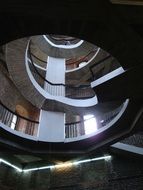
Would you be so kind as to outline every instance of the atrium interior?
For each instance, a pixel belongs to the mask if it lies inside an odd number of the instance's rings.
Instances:
[[[119,189],[143,189],[143,166],[142,162],[143,154],[142,100],[143,92],[142,80],[143,66],[143,56],[142,52],[143,46],[143,9],[142,2],[134,0],[130,1],[106,0],[89,1],[88,4],[79,0],[65,0],[61,2],[57,0],[49,1],[47,10],[42,3],[20,3],[15,0],[15,4],[8,3],[8,6],[4,5],[0,9],[2,25],[0,47],[0,170],[0,189],[7,190],[21,189],[36,190],[66,190]]]

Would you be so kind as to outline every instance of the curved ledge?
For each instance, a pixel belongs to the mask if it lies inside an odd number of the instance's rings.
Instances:
[[[12,129],[1,122],[0,123],[0,127],[7,131],[8,132],[20,137],[28,140],[38,141],[38,137],[26,134],[20,131],[17,131]]]
[[[28,38],[24,38],[22,39],[16,40],[11,42],[6,45],[7,47],[6,61],[11,78],[13,82],[24,97],[34,105],[39,108],[41,108],[45,100],[43,96],[38,93],[36,89],[35,89],[28,76],[26,71],[25,60],[25,51],[29,39]],[[12,62],[13,64],[10,63]],[[35,97],[37,98],[32,98]],[[19,74],[20,72],[20,76]]]
[[[25,61],[27,71],[29,78],[31,81],[33,85],[40,94],[46,99],[50,100],[54,100],[61,103],[76,107],[88,107],[96,105],[98,103],[97,98],[95,95],[93,98],[91,98],[84,100],[71,99],[66,97],[60,96],[54,96],[45,91],[36,81],[31,73],[31,72],[28,65],[27,58],[27,54],[25,57],[26,61],[26,63]]]
[[[25,56],[25,62],[27,73],[28,76],[34,86],[42,96],[46,99],[50,100],[54,100],[60,103],[65,104],[65,106],[66,108],[66,105],[76,107],[90,107],[96,105],[98,103],[97,98],[95,95],[93,98],[91,98],[84,100],[71,99],[66,97],[60,96],[54,96],[45,91],[36,81],[31,73],[28,63],[28,54],[29,42],[27,45]]]
[[[123,104],[121,109],[120,111],[115,118],[112,119],[111,122],[110,122],[106,125],[100,129],[99,129],[95,132],[91,134],[79,136],[74,138],[75,137],[71,138],[65,138],[64,143],[68,143],[78,141],[82,141],[98,135],[104,132],[110,128],[115,125],[115,124],[122,116],[126,110],[129,103],[129,99],[127,99]],[[14,134],[12,135],[16,135],[22,138],[34,141],[39,141],[39,136],[34,136],[23,133],[24,132],[14,130],[7,126],[3,123],[0,120],[0,127],[7,131],[8,132]],[[45,142],[48,143],[48,141],[45,141],[40,139],[41,142]]]
[[[96,80],[91,83],[92,88],[94,88],[99,85],[117,76],[125,72],[125,71],[122,67],[118,67],[120,68],[114,70],[114,71],[111,72]]]
[[[65,141],[66,143],[76,141],[82,140],[93,137],[94,136],[98,135],[105,131],[106,130],[107,130],[111,127],[115,125],[122,116],[124,113],[129,103],[129,99],[127,99],[123,104],[123,105],[120,111],[115,118],[112,119],[108,124],[103,127],[99,129],[95,132],[91,134],[79,136],[79,137],[65,139]]]
[[[55,154],[59,153],[61,154],[76,153],[81,154],[89,152],[94,150],[106,144],[111,144],[117,142],[121,136],[124,136],[130,132],[136,127],[137,127],[138,121],[137,117],[138,118],[140,118],[140,112],[139,114],[140,107],[139,103],[127,100],[126,100],[122,109],[116,118],[114,118],[112,122],[112,126],[110,128],[108,124],[101,133],[101,131],[97,134],[91,137],[77,141],[72,142],[50,143],[46,142],[38,141],[38,139],[26,138],[22,138],[22,135],[17,136],[18,132],[16,135],[5,129],[6,126],[1,127],[0,130],[1,132],[0,141],[4,143],[8,146],[11,147],[11,146],[16,150],[24,150],[29,152],[41,154],[48,153]],[[118,116],[118,120],[116,123],[117,118]],[[137,114],[134,112],[137,111]],[[51,153],[51,149],[52,147],[52,151]],[[110,124],[111,125],[111,121]]]
[[[35,63],[34,62],[34,66],[43,71],[47,71],[45,70],[47,69],[40,66]],[[28,59],[29,62],[32,62],[30,61],[32,60]]]
[[[77,48],[85,41],[81,40],[78,42],[78,43],[70,45],[57,45],[50,41],[46,36],[47,35],[43,35],[44,39],[52,46],[57,48],[68,49],[72,49]]]
[[[74,69],[66,70],[66,74],[72,72],[79,70],[82,70],[83,68],[86,69],[88,64],[88,68],[89,67],[93,64],[94,60],[100,51],[100,48],[98,48],[96,52],[92,58],[87,62],[86,61],[85,65],[82,66]]]
[[[45,40],[43,36],[37,36],[35,37],[31,37],[33,43],[34,42],[36,44],[39,49],[47,55],[47,54],[52,57],[59,58],[67,58],[65,59],[74,58],[80,58],[78,57],[83,56],[89,53],[94,49],[96,48],[96,46],[92,44],[85,41],[82,42],[80,46],[72,49],[66,49],[54,47]]]

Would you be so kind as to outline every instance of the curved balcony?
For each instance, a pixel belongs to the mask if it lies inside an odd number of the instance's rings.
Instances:
[[[39,36],[34,37],[33,35],[31,38],[31,39],[35,46],[37,46],[38,49],[42,52],[49,55],[49,56],[59,58],[64,58],[69,59],[74,58],[78,58],[82,56],[84,56],[91,52],[93,49],[97,48],[96,46],[92,44],[85,41],[80,41],[81,44],[74,48],[70,48],[72,47],[70,46],[69,45],[70,49],[55,47],[54,48],[53,44],[48,43],[44,37],[44,36],[39,35]],[[67,47],[66,45],[65,47]]]
[[[94,49],[86,55],[83,56],[78,58],[78,59],[76,58],[66,59],[66,71],[67,73],[78,69],[82,69],[81,68],[86,66],[87,65],[91,66],[96,58],[99,52],[100,51],[101,51],[100,48],[96,48],[98,49]],[[48,55],[46,56],[45,60],[41,58],[34,54],[30,44],[30,53],[34,63],[36,67],[42,70],[45,70],[47,66],[48,62],[47,58],[48,56]],[[101,54],[101,52],[99,53]],[[41,52],[40,53],[41,55]]]
[[[83,140],[97,135],[102,132],[103,132],[114,125],[122,115],[126,109],[128,105],[129,100],[126,100],[123,104],[111,112],[107,113],[102,116],[104,119],[104,124],[101,119],[100,124],[101,122],[100,128],[96,128],[94,122],[94,131],[93,129],[90,131],[86,132],[86,123],[89,122],[91,126],[91,120],[95,117],[93,116],[90,118],[82,120],[83,121],[78,121],[70,123],[65,123],[65,137],[64,142],[67,143],[75,141]],[[40,130],[38,121],[34,121],[17,114],[9,109],[0,102],[0,124],[2,128],[11,133],[20,137],[32,140],[36,140],[36,141],[40,140],[42,141],[39,137],[39,130]]]
[[[73,98],[78,99],[85,99],[94,97],[95,95],[94,91],[91,89],[90,85],[80,85],[77,87],[73,85],[68,85],[60,83],[53,83],[47,80],[44,76],[42,76],[46,74],[41,71],[46,71],[45,69],[40,67],[40,66],[33,62],[32,53],[31,55],[30,47],[28,50],[28,65],[30,69],[31,73],[38,84],[39,84],[43,89],[45,85],[47,88],[47,92],[52,95],[57,96],[62,96],[63,92],[64,89],[65,91],[65,97]],[[93,58],[94,59],[95,55]]]
[[[65,74],[66,74],[66,81],[68,81],[68,83],[74,83],[74,85],[78,85],[79,86],[78,84],[83,82],[89,79],[90,78],[92,78],[92,80],[96,80],[109,73],[115,70],[120,67],[120,65],[117,60],[106,52],[99,48],[96,50],[94,50],[90,52],[90,53],[79,59],[75,61],[73,59],[67,60],[66,61],[66,66],[68,69]],[[31,70],[36,79],[38,80],[38,77],[42,79],[40,80],[43,80],[43,85],[44,83],[46,73],[47,61],[43,60],[35,55],[31,52],[31,48],[29,48],[29,58],[30,56],[29,62],[31,62]],[[81,66],[79,65],[82,64]],[[70,65],[70,70],[69,68]]]
[[[51,35],[43,35],[44,39],[53,47],[65,49],[73,49],[78,47],[81,46],[84,41],[83,40],[79,40],[75,38],[69,37],[71,38],[63,36],[59,36],[59,37],[58,39],[58,35],[53,35],[55,36]]]
[[[76,95],[81,93],[76,93],[73,94],[73,90],[74,92],[76,88],[78,92],[79,88],[75,86],[74,88],[70,88],[67,95],[69,98],[75,97],[76,99],[69,99],[67,97],[63,97],[58,94],[57,95],[59,96],[55,96],[48,94],[50,93],[45,92],[42,85],[44,85],[44,78],[43,80],[41,76],[40,78],[40,83],[39,81],[37,82],[31,72],[29,65],[29,59],[27,59],[28,52],[27,42],[28,44],[28,39],[19,39],[21,40],[14,41],[8,44],[7,47],[7,63],[9,70],[10,73],[14,82],[23,95],[27,99],[34,105],[40,108],[43,108],[48,110],[48,103],[52,108],[53,106],[52,105],[56,103],[57,105],[56,107],[57,111],[62,111],[74,109],[79,112],[79,109],[84,107],[88,108],[93,106],[97,104],[97,97],[93,96],[93,91],[91,96],[91,94],[90,85],[89,87],[89,91],[87,91],[87,86],[83,86],[80,90],[80,92],[85,95],[81,97],[81,95]],[[86,98],[88,97],[94,97],[89,99],[85,100],[76,100],[80,98]],[[64,84],[56,85],[54,86],[61,86],[61,89],[65,88]],[[53,89],[53,83],[49,84],[49,90],[52,86]],[[20,77],[16,74],[20,72],[21,73],[21,77]],[[35,65],[30,64],[35,70]],[[26,60],[26,66],[25,68],[24,60]],[[25,49],[27,49],[26,54],[25,56]],[[54,87],[54,91],[56,91],[56,87]],[[17,54],[19,58],[17,60]],[[69,85],[67,87],[69,90]],[[105,63],[102,65],[106,65]],[[13,64],[10,63],[13,62]],[[23,87],[24,84],[24,89]],[[37,97],[35,98],[32,97]]]
[[[56,96],[48,95],[35,80],[33,76],[32,77],[31,72],[29,68],[28,63],[25,63],[28,65],[25,67],[24,61],[26,58],[26,62],[28,61],[27,58],[27,54],[25,58],[25,50],[28,42],[28,40],[26,39],[22,39],[17,41],[12,42],[7,45],[7,63],[9,70],[10,73],[14,82],[18,88],[26,98],[36,106],[40,108],[43,107],[45,100],[48,99],[52,101],[57,101],[60,103],[59,106],[57,104],[57,108],[59,107],[60,111],[61,110],[65,109],[61,107],[61,103],[64,104],[69,104],[69,106],[80,107],[89,107],[95,105],[97,102],[97,98],[95,97],[91,98],[88,100],[82,100],[82,104],[80,100],[72,100],[65,97],[60,97],[57,98]],[[21,77],[18,76],[17,73],[21,72]],[[17,60],[17,54],[19,58]],[[27,69],[29,73],[27,75]],[[25,86],[23,89],[23,85],[25,84]],[[33,96],[35,97],[37,98],[33,98]],[[10,63],[13,62],[13,64]],[[68,107],[66,106],[65,106],[66,108]],[[23,65],[22,63],[23,61]],[[35,87],[36,85],[36,89]],[[38,87],[38,91],[37,89]],[[29,93],[30,91],[30,95]]]
[[[106,144],[110,144],[119,140],[119,139],[127,134],[138,125],[138,121],[130,118],[140,118],[142,112],[135,113],[136,110],[139,110],[139,104],[133,103],[127,100],[116,110],[112,111],[112,115],[110,112],[107,119],[106,124],[104,123],[102,127],[95,132],[91,134],[84,136],[86,135],[76,136],[75,129],[79,127],[78,123],[70,124],[66,124],[66,128],[65,133],[66,131],[67,138],[65,138],[64,142],[58,143],[50,142],[42,142],[41,139],[39,140],[38,136],[36,137],[22,133],[26,131],[19,131],[13,129],[17,124],[14,119],[11,119],[11,113],[13,118],[13,116],[17,115],[13,113],[2,105],[0,108],[3,110],[0,115],[0,121],[1,141],[8,146],[12,147],[16,150],[22,150],[34,153],[50,153],[54,154],[58,152],[58,153],[62,154],[69,153],[75,153],[82,154],[91,151],[100,147]],[[39,123],[28,120],[28,122],[33,123],[35,126]],[[27,121],[26,118],[19,116],[19,119],[23,119]],[[33,130],[28,124],[28,131]]]
[[[39,122],[37,121],[32,120],[28,118],[22,116],[12,111],[3,104],[0,101],[0,123],[2,123],[1,127],[2,127],[8,131],[13,133],[21,137],[28,138],[32,139],[38,136],[38,132]],[[6,129],[5,127],[6,125]]]
[[[70,72],[74,70],[81,69],[83,67],[84,67],[92,62],[96,57],[100,50],[100,48],[98,48],[91,51],[91,52],[86,55],[79,58],[80,59],[76,59],[74,60],[75,59],[70,59],[66,60],[66,72]]]
[[[56,105],[52,111],[61,111],[65,112],[68,111],[73,112],[77,112],[82,109],[84,110],[90,107],[89,112],[93,106],[95,111],[95,105],[97,105],[97,97],[96,96],[87,100],[70,99],[66,97],[62,97],[60,93],[54,94],[47,92],[44,91],[43,87],[45,84],[45,78],[42,78],[38,72],[37,73],[41,78],[39,82],[34,79],[38,79],[32,75],[38,66],[34,64],[34,63],[28,51],[29,47],[28,48],[29,39],[21,39],[17,42],[12,42],[12,44],[8,44],[7,50],[9,53],[10,49],[13,53],[11,58],[7,58],[9,70],[14,81],[17,87],[20,83],[20,79],[22,79],[22,85],[19,89],[22,91],[24,96],[27,97],[28,93],[33,92],[33,88],[37,95],[32,96],[28,99],[33,103],[33,105],[38,93],[38,100],[42,106],[39,108],[46,108],[50,107],[51,110],[52,105]],[[77,142],[81,142],[81,143],[90,141],[87,146],[85,146],[89,148],[89,144],[90,145],[94,146],[95,141],[98,145],[98,140],[96,140],[102,133],[106,133],[108,131],[115,131],[115,128],[112,126],[118,126],[118,122],[124,119],[124,115],[128,106],[129,102],[127,99],[119,109],[115,110],[113,114],[109,114],[109,116],[102,122],[101,126],[98,130],[91,134],[86,134],[84,130],[79,131],[79,129],[84,129],[85,120],[81,120],[74,122],[65,124],[65,136],[64,140],[60,143],[68,144]],[[30,133],[29,137],[26,136],[26,139],[35,140],[41,142],[47,143],[49,140],[44,140],[38,136],[33,138]],[[48,81],[46,82],[52,86],[61,86],[62,88],[66,88],[66,84],[53,84]],[[21,47],[20,52],[19,50],[20,56],[18,62],[14,61],[17,51]],[[21,77],[13,75],[19,70],[16,69],[20,69]],[[72,91],[76,91],[77,87],[71,88],[75,89]],[[67,149],[68,146],[66,144],[65,148],[60,149]],[[11,66],[9,61],[13,62]],[[120,128],[116,128],[116,130],[121,130]],[[15,46],[18,42],[19,46]],[[25,59],[25,65],[20,63],[23,62],[24,64]],[[87,93],[87,85],[85,91]],[[23,90],[23,83],[25,87]],[[39,101],[41,97],[42,102]],[[27,95],[24,95],[26,91]],[[17,132],[15,129],[15,135]],[[26,53],[24,52],[26,48]],[[105,58],[108,59],[109,56]],[[49,143],[54,143],[53,141]],[[98,67],[98,64],[95,66]],[[11,127],[11,124],[8,125]],[[9,131],[11,132],[12,128]],[[21,44],[23,45],[22,48]],[[28,57],[29,54],[29,59]],[[41,84],[40,82],[41,79]],[[83,92],[83,87],[82,90]],[[23,135],[18,135],[21,136]]]

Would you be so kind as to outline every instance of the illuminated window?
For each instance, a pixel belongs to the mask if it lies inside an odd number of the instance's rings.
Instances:
[[[13,129],[14,130],[16,125],[17,117],[18,116],[14,115],[11,123],[11,127],[10,125],[11,129]]]
[[[84,122],[85,134],[90,134],[96,131],[97,131],[97,126],[96,117],[95,119],[94,115],[85,115],[84,118]]]

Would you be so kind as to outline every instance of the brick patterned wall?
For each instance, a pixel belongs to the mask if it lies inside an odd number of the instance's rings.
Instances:
[[[3,190],[62,190],[119,190],[142,190],[143,186],[143,163],[140,161],[125,159],[114,156],[111,161],[100,161],[89,163],[87,163],[69,168],[53,169],[52,171],[48,170],[42,170],[33,172],[25,173],[19,173],[12,169],[2,164],[0,166],[0,189]]]
[[[126,138],[120,142],[127,144],[132,145],[143,148],[143,132],[138,132],[138,133],[131,136],[127,138]]]
[[[34,106],[23,97],[17,89],[11,80],[6,76],[5,75],[1,70],[0,73],[0,99],[2,103],[11,110],[15,112],[15,110],[21,115],[25,117],[29,118],[33,120],[37,120],[38,122],[39,116],[39,109]],[[27,115],[26,115],[22,113],[18,112],[20,110],[16,110],[16,106],[18,105],[22,106],[26,111],[27,109]]]

